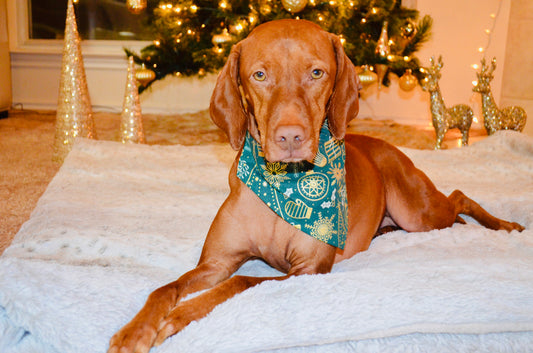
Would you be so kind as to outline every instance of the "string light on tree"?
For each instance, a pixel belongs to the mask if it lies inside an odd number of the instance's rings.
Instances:
[[[147,6],[147,0],[127,0],[126,5],[128,10],[134,14],[138,14],[145,10]]]
[[[430,36],[431,19],[428,15],[419,19],[417,9],[402,7],[401,2],[396,0],[252,0],[245,2],[238,0],[207,0],[200,2],[193,0],[172,0],[156,4],[154,0],[149,2],[146,11],[148,18],[148,29],[157,36],[150,45],[142,49],[139,54],[126,50],[127,55],[133,55],[137,64],[143,64],[157,74],[154,82],[168,75],[192,76],[218,72],[225,62],[233,44],[244,38],[258,25],[268,21],[287,18],[304,19],[317,23],[325,30],[339,35],[347,55],[356,66],[367,65],[385,64],[389,70],[401,77],[409,68],[418,79],[422,77],[419,71],[420,65],[415,53]],[[379,31],[385,22],[388,22],[387,39],[379,45],[386,51],[384,56],[375,53],[381,33]],[[394,62],[387,62],[387,55],[394,55]],[[385,86],[390,83],[385,75],[382,82]],[[146,86],[141,86],[140,91],[146,89],[151,83]],[[401,60],[405,57],[409,57],[409,61]]]

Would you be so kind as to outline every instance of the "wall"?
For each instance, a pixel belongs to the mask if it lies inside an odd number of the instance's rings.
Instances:
[[[470,104],[474,108],[476,116],[480,116],[479,95],[472,92],[472,82],[475,78],[475,71],[470,64],[479,63],[481,56],[477,51],[478,46],[486,46],[488,37],[484,30],[494,25],[487,57],[495,56],[499,64],[491,87],[497,103],[502,95],[502,83],[505,64],[512,56],[505,56],[508,30],[514,30],[509,21],[512,0],[419,0],[413,1],[422,14],[429,14],[434,18],[433,36],[418,55],[423,63],[429,64],[429,58],[433,55],[442,55],[445,65],[442,72],[441,89],[447,106],[462,103]],[[15,46],[12,50],[13,82],[13,102],[22,104],[27,108],[54,108],[57,102],[58,81],[60,70],[60,49],[50,50],[46,53],[36,55],[26,48],[20,49]],[[89,43],[84,43],[84,60],[91,99],[96,110],[111,110],[120,111],[124,94],[126,75],[126,62],[120,47],[108,48],[108,56],[101,56]],[[398,86],[398,79],[393,76],[391,86],[378,91],[375,84],[364,92],[364,99],[361,103],[360,117],[369,117],[377,119],[391,119],[400,123],[430,125],[429,96],[419,88],[409,92],[402,91]],[[215,75],[202,79],[185,79],[173,77],[155,83],[152,89],[140,97],[144,112],[174,113],[206,109],[215,79]],[[506,81],[506,92],[512,92],[511,96],[505,95],[505,99],[518,99],[520,103],[524,94],[508,89],[516,84]],[[519,2],[531,4],[531,0],[513,0]],[[498,13],[496,20],[490,17],[490,13]],[[513,72],[520,80],[524,74]],[[529,46],[524,51],[533,52],[533,48]]]
[[[500,106],[516,105],[524,107],[529,116],[524,132],[533,137],[533,39],[533,1],[529,0],[513,0],[511,6],[511,11],[509,25],[505,66],[503,72],[502,94],[500,102]]]

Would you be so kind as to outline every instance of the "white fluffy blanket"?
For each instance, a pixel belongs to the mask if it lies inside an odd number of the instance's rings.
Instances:
[[[404,150],[434,181],[446,195],[458,187],[496,216],[519,222],[528,228],[523,233],[487,230],[473,222],[439,231],[420,233],[393,232],[376,239],[369,250],[335,266],[332,274],[296,277],[282,282],[267,282],[249,290],[220,305],[207,317],[190,325],[152,352],[472,352],[531,352],[533,345],[533,140],[519,133],[502,132],[466,148],[441,151]],[[226,146],[147,146],[80,140],[39,202],[32,216],[0,259],[0,352],[105,352],[110,337],[139,310],[150,292],[194,267],[211,220],[228,192],[227,175],[234,153]],[[255,261],[244,266],[239,273],[270,276],[277,273],[261,262]]]

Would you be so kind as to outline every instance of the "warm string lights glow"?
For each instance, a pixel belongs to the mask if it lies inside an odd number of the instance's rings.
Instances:
[[[481,54],[481,59],[485,58],[485,52],[489,49],[491,42],[493,33],[496,25],[497,19],[500,13],[503,0],[498,0],[498,7],[496,12],[489,15],[491,21],[490,28],[485,28],[484,32],[487,37],[486,41],[486,45],[482,46],[481,45],[477,47],[476,51]],[[478,70],[479,68],[479,64],[474,62],[471,66],[473,69]],[[477,81],[473,81],[473,85],[475,86],[477,85]]]
[[[258,18],[255,13],[256,11],[251,3],[249,6],[251,12],[247,19],[248,20],[241,20],[237,23],[228,25],[234,33],[235,32],[240,33],[249,26],[254,26],[257,22]],[[160,3],[159,10],[167,12],[173,11],[177,14],[187,11],[194,13],[198,12],[199,7],[193,4],[186,6],[173,5],[172,3]],[[386,58],[390,61],[394,61],[401,60],[408,61],[412,59],[407,56],[400,56],[390,55]],[[231,4],[226,0],[220,0],[218,4],[219,8],[225,10],[231,10]],[[353,1],[348,1],[342,4],[351,10],[357,10],[357,4]],[[375,15],[379,13],[379,8],[373,7],[368,11],[367,15]],[[309,0],[307,6],[315,7],[318,4],[317,0]],[[338,5],[338,2],[334,0],[330,0],[328,4],[333,7]],[[317,20],[322,23],[326,18],[322,15],[318,15]],[[346,38],[344,38],[342,34],[339,34],[342,44],[346,44]],[[196,33],[192,30],[187,28],[186,33],[189,35],[193,35]],[[175,21],[178,26],[182,26],[183,20],[179,19]],[[157,46],[161,46],[161,41],[156,39],[153,43]],[[388,45],[394,45],[395,43],[393,39],[389,39]],[[363,17],[360,23],[367,23],[367,17]],[[266,12],[269,10],[263,7],[260,12]],[[220,53],[222,52],[218,46],[214,49]],[[180,43],[181,39],[177,38],[175,43]],[[267,5],[273,0],[266,0]],[[294,18],[300,19],[299,15]]]
[[[489,15],[491,22],[490,28],[485,28],[484,32],[487,37],[485,46],[478,46],[476,51],[481,54],[480,61],[485,59],[485,52],[489,49],[491,42],[493,33],[496,25],[497,19],[499,16],[503,0],[498,0],[498,7],[496,12]],[[477,71],[480,67],[478,63],[474,63],[470,65],[473,69]],[[473,79],[472,84],[475,88],[478,85],[478,81]],[[478,123],[479,121],[478,117],[475,115],[473,119],[474,123]]]
[[[257,12],[251,3],[249,7],[251,11],[247,19],[242,19],[235,23],[227,26],[233,32],[240,33],[249,27],[257,24],[258,19]],[[175,15],[179,15],[188,11],[191,13],[196,13],[200,8],[196,5],[192,4],[188,6],[173,5],[172,3],[162,3],[158,5],[160,10],[169,15],[173,11]],[[218,4],[219,8],[227,11],[231,10],[231,4],[226,0],[220,0]],[[356,3],[353,1],[347,1],[344,5],[352,10],[356,9]],[[319,4],[316,0],[309,0],[307,6],[315,7]],[[317,19],[320,23],[326,20],[325,15],[318,15]],[[369,12],[369,14],[374,15],[378,13],[379,9],[374,7]],[[338,5],[338,2],[334,0],[330,0],[328,4],[333,7]],[[195,35],[194,31],[190,29],[187,29],[183,32],[189,35]],[[182,19],[177,19],[175,23],[178,26],[182,26],[184,22]],[[161,40],[157,39],[153,41],[156,46],[161,46]],[[346,39],[339,33],[343,46],[346,42]],[[262,8],[260,12],[268,12],[268,8]],[[215,50],[220,53],[223,51],[217,46]],[[176,38],[176,43],[181,43],[181,38]],[[397,60],[397,57],[390,56],[390,60]],[[265,6],[272,2],[272,0],[267,0]],[[366,23],[367,19],[363,18],[361,23]],[[394,40],[389,40],[390,44],[394,44]],[[300,19],[299,15],[294,18]]]
[[[220,69],[228,57],[232,45],[245,37],[258,25],[265,22],[284,18],[303,19],[317,23],[326,30],[338,35],[347,55],[356,66],[367,65],[372,68],[376,65],[380,65],[384,85],[388,86],[387,71],[402,76],[409,68],[414,75],[419,76],[419,62],[415,58],[414,53],[429,36],[431,25],[431,17],[425,16],[416,23],[418,11],[401,7],[401,3],[396,0],[253,0],[244,3],[234,0],[218,0],[199,2],[195,0],[166,0],[151,8],[153,17],[149,25],[154,33],[158,34],[151,44],[142,50],[139,55],[125,49],[127,55],[133,55],[137,64],[142,64],[156,73],[156,81],[169,74],[188,76],[213,73]],[[383,43],[384,55],[376,55],[374,49],[377,43],[376,28],[389,21],[389,36]],[[148,88],[150,84],[141,87],[141,91]]]

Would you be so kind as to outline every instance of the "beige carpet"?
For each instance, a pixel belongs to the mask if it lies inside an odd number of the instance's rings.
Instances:
[[[59,171],[60,165],[52,161],[55,115],[55,111],[24,111],[16,110],[9,112],[9,118],[0,120],[0,255],[9,244],[23,223],[28,219],[38,200],[55,174]],[[143,119],[147,143],[164,145],[175,144],[191,145],[226,142],[226,136],[210,121],[206,110],[193,114],[176,115],[170,116],[144,115]],[[365,134],[383,139],[400,146],[422,149],[431,149],[434,145],[434,132],[398,124],[388,121],[376,121],[365,119],[358,119],[350,125],[350,131]],[[99,140],[117,140],[121,114],[97,112],[93,115]],[[458,132],[449,132],[445,143],[449,146],[455,146]],[[484,131],[471,132],[472,136],[482,136]]]

